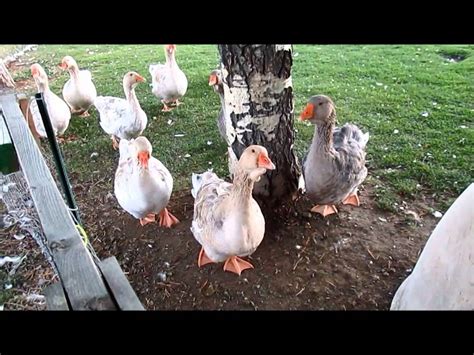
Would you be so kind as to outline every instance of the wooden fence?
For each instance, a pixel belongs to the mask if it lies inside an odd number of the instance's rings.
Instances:
[[[8,130],[41,223],[47,244],[60,277],[60,282],[49,286],[44,290],[48,309],[53,310],[145,310],[141,304],[114,256],[96,263],[91,254],[84,244],[67,206],[55,182],[38,146],[37,139],[33,135],[25,118],[28,114],[25,110],[24,100],[19,100],[13,89],[2,86],[0,82],[0,119],[4,121]]]

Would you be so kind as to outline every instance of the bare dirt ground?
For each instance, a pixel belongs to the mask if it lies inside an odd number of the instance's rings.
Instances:
[[[244,271],[241,276],[222,271],[223,264],[207,265],[201,268],[196,265],[200,247],[190,231],[193,212],[193,199],[189,191],[174,192],[170,204],[170,211],[181,221],[173,229],[163,229],[156,223],[140,226],[139,222],[120,208],[113,194],[113,179],[105,176],[93,181],[75,184],[74,188],[82,219],[96,253],[101,259],[115,255],[145,308],[149,310],[355,310],[373,309],[387,310],[397,288],[415,265],[417,258],[438,220],[429,213],[433,201],[422,198],[403,209],[414,211],[417,215],[383,212],[375,207],[373,192],[368,184],[360,190],[361,207],[339,206],[339,215],[332,215],[325,218],[308,212],[312,205],[304,197],[297,202],[296,212],[280,220],[267,220],[265,238],[250,260],[256,269]],[[12,237],[21,233],[16,225],[0,233],[0,247],[3,255],[28,255],[17,271],[12,282],[7,279],[4,271],[2,284],[13,284],[12,295],[5,304],[5,309],[45,309],[44,299],[28,300],[29,295],[41,295],[43,288],[57,278],[33,239],[29,236],[20,241]]]
[[[170,210],[182,222],[172,229],[163,229],[155,223],[144,226],[121,209],[112,193],[112,180],[76,185],[76,192],[83,218],[95,250],[102,259],[115,254],[145,308],[152,310],[172,309],[275,310],[389,309],[394,292],[413,267],[420,252],[436,223],[436,219],[428,213],[429,202],[422,200],[409,207],[419,215],[419,223],[412,215],[385,213],[375,208],[370,187],[361,192],[361,207],[341,206],[338,214],[324,218],[309,214],[310,203],[304,198],[298,202],[296,213],[280,221],[267,221],[267,232],[261,245],[251,257],[255,269],[244,271],[241,276],[222,271],[223,264],[211,264],[198,269],[197,260],[200,247],[193,237],[190,228],[193,212],[193,199],[188,191],[175,193],[170,203]]]

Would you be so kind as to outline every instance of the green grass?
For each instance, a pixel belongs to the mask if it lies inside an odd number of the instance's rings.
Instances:
[[[378,45],[374,46],[350,45],[313,46],[309,45],[294,45],[293,84],[295,95],[295,114],[299,114],[309,96],[320,93],[330,95],[336,102],[339,123],[352,122],[371,134],[368,146],[367,165],[372,178],[368,180],[375,186],[378,206],[385,209],[393,209],[394,202],[401,199],[416,198],[421,191],[435,192],[444,197],[457,195],[473,181],[474,61],[474,46],[451,45],[447,46]],[[59,94],[68,76],[57,67],[63,55],[72,55],[81,67],[91,70],[99,95],[123,96],[121,82],[125,71],[134,70],[146,77],[148,82],[137,87],[137,95],[149,119],[149,125],[144,133],[153,144],[155,154],[171,171],[175,179],[175,190],[189,188],[191,172],[199,172],[212,166],[218,174],[225,175],[227,171],[225,155],[226,147],[219,137],[215,121],[219,108],[219,99],[207,83],[209,72],[217,66],[219,59],[216,45],[179,45],[177,51],[177,61],[188,77],[189,84],[183,105],[169,113],[161,113],[161,105],[151,92],[148,64],[165,61],[162,47],[157,45],[70,45],[58,46],[42,45],[33,54],[52,77],[52,89]],[[115,171],[118,153],[112,150],[110,138],[99,128],[96,110],[92,110],[92,116],[87,119],[74,117],[68,132],[81,138],[64,146],[69,172],[76,172],[81,180],[89,179],[93,171],[100,171],[112,177]],[[295,125],[297,132],[296,148],[300,157],[310,144],[314,128],[298,121]],[[452,63],[445,58],[450,55],[462,55],[464,60]],[[15,79],[21,79],[29,75],[26,67],[24,72],[16,72]],[[89,156],[97,151],[100,155],[92,161]],[[185,137],[175,138],[176,133],[184,133]],[[428,112],[425,118],[421,112]]]

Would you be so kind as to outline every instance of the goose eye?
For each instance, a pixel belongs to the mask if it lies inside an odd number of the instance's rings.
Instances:
[[[252,149],[252,153],[255,153],[255,149]]]

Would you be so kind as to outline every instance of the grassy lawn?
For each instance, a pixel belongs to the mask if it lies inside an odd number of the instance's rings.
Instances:
[[[392,210],[395,202],[415,198],[421,193],[439,194],[439,208],[444,208],[473,181],[474,67],[474,46],[409,46],[405,45],[393,46],[334,45],[330,46],[294,45],[293,80],[295,99],[295,114],[299,114],[308,97],[320,93],[330,95],[337,105],[339,123],[352,122],[371,134],[368,146],[369,183],[376,188],[378,207]],[[219,175],[227,175],[227,166],[225,156],[226,148],[217,131],[216,119],[220,104],[217,96],[207,84],[209,72],[217,66],[219,59],[216,45],[178,45],[177,50],[177,61],[188,77],[188,91],[181,106],[169,113],[161,113],[161,105],[151,92],[148,64],[164,61],[164,51],[160,45],[41,45],[36,52],[28,54],[42,65],[50,76],[52,90],[59,95],[69,75],[57,67],[63,55],[73,55],[80,67],[91,70],[99,95],[110,95],[123,97],[122,78],[126,71],[133,70],[146,77],[148,82],[137,87],[136,92],[143,108],[148,115],[149,124],[144,133],[152,142],[155,156],[169,168],[175,179],[175,190],[189,188],[191,172],[200,172],[212,166]],[[80,137],[63,145],[69,172],[77,173],[78,179],[85,180],[96,174],[113,177],[119,154],[112,150],[110,138],[99,127],[97,111],[92,110],[89,119],[74,117],[67,133]],[[311,141],[314,128],[298,121],[295,126],[297,130],[297,151],[301,157]],[[30,78],[29,67],[14,73],[15,81]],[[95,152],[99,154],[96,158],[89,157]]]

